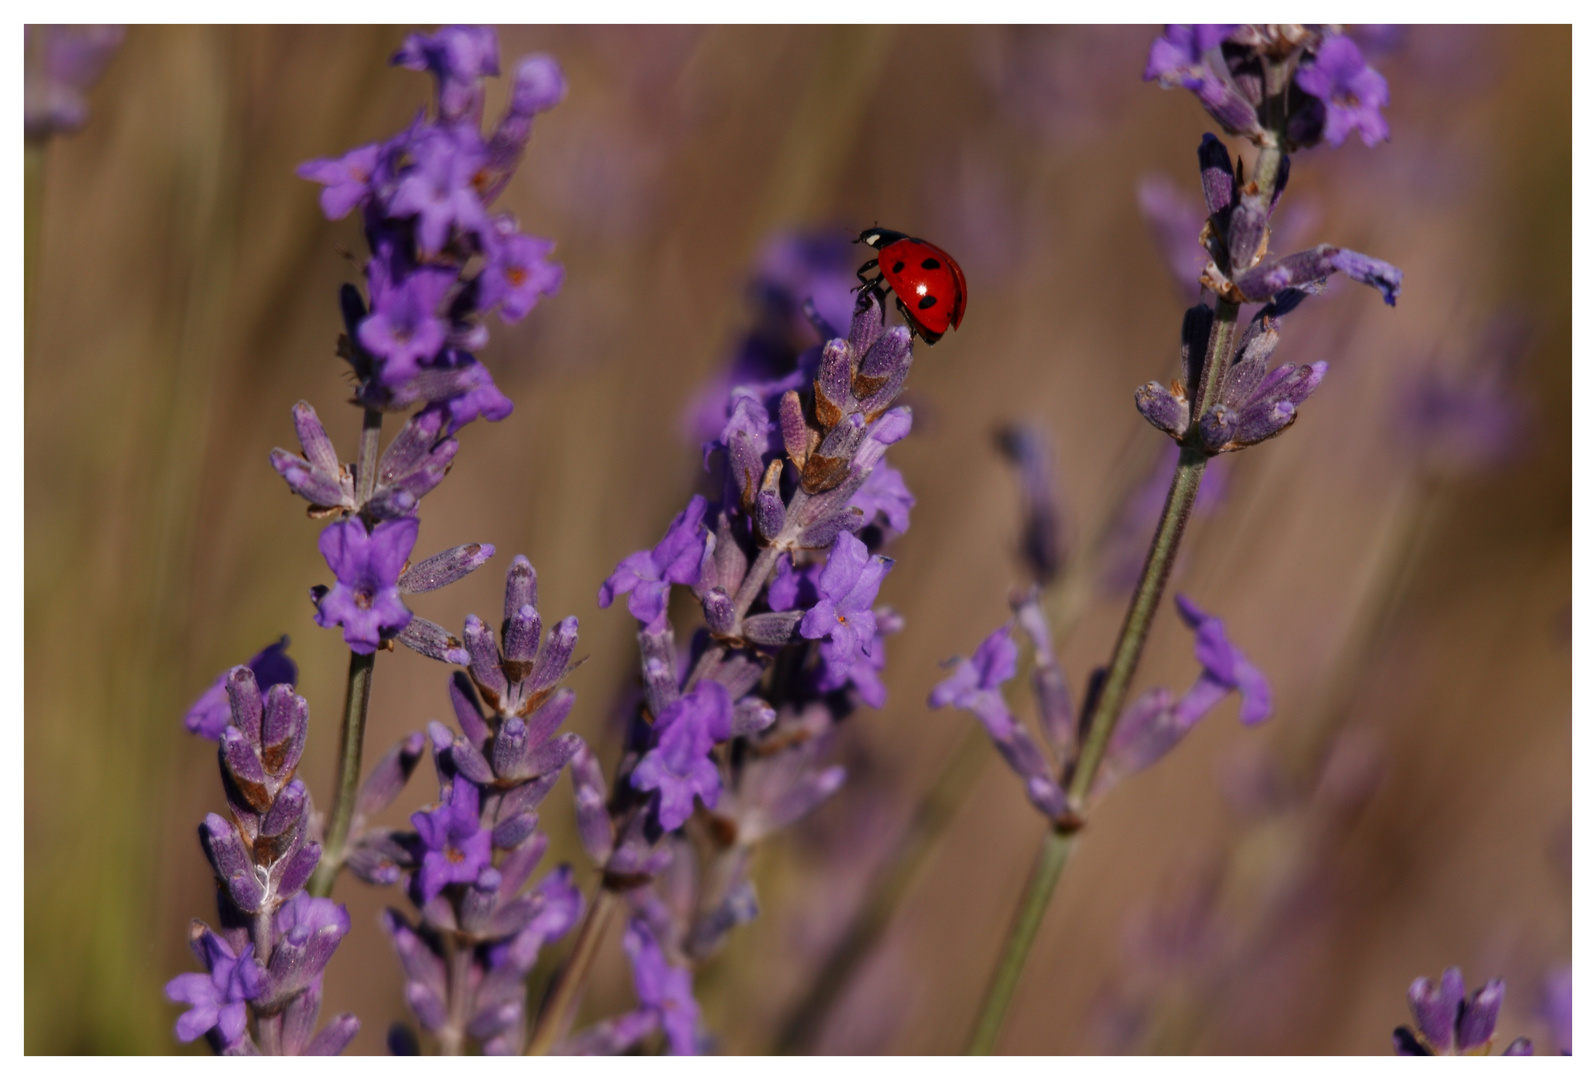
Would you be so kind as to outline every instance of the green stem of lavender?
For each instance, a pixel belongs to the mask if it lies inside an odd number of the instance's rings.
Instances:
[[[581,927],[570,957],[558,976],[554,987],[540,1012],[525,1054],[537,1056],[549,1054],[569,1030],[594,959],[619,901],[618,895],[602,883],[598,888]]]
[[[1112,655],[1100,693],[1091,712],[1083,717],[1084,743],[1068,787],[1072,807],[1084,807],[1136,671],[1196,497],[1208,455],[1195,445],[1194,434],[1192,445],[1183,446],[1164,509]],[[1074,845],[1077,830],[1052,829],[1044,841],[967,1048],[970,1055],[992,1053],[1018,981],[1048,905]],[[1208,345],[1203,377],[1192,402],[1192,429],[1217,397],[1233,351],[1239,306],[1220,300]]]
[[[337,785],[323,844],[322,856],[309,885],[310,894],[320,897],[329,896],[336,878],[342,867],[360,780],[363,743],[376,653],[362,654],[351,650],[337,768]],[[368,407],[364,413],[356,472],[356,501],[360,506],[369,500],[374,491],[382,418],[380,411]]]

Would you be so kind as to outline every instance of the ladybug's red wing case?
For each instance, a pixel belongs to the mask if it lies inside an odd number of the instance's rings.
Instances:
[[[881,277],[894,292],[900,309],[913,327],[929,344],[933,344],[951,328],[956,329],[962,321],[967,299],[967,288],[962,270],[954,259],[936,245],[887,230],[873,229],[861,234],[860,240],[879,250],[878,263]],[[861,281],[869,265],[861,269]]]

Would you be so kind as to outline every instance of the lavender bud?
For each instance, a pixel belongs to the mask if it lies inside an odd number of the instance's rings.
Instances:
[[[860,290],[856,298],[847,339],[858,357],[867,354],[886,328],[885,312],[872,290]]]
[[[257,813],[263,813],[270,808],[273,794],[265,771],[254,749],[239,729],[230,727],[223,734],[220,740],[220,754],[227,776],[250,807]]]
[[[407,847],[397,839],[394,830],[373,830],[363,834],[346,855],[345,866],[361,880],[373,885],[384,886],[395,884],[399,881],[403,870],[413,868],[414,862]]]
[[[530,670],[536,655],[542,632],[541,616],[534,605],[527,603],[505,619],[503,647],[505,666],[517,665],[514,674],[519,677],[514,681],[521,681]]]
[[[276,890],[278,895],[290,895],[303,889],[318,865],[321,854],[321,847],[315,843],[307,843],[285,861],[286,865],[279,864],[282,868],[277,881]]]
[[[552,687],[566,674],[572,653],[577,642],[579,624],[576,617],[568,616],[553,627],[538,658],[530,679],[530,690],[535,693]]]
[[[425,736],[420,732],[413,732],[395,745],[372,767],[357,796],[355,813],[362,818],[370,818],[390,805],[407,783],[421,758],[426,744]]]
[[[362,507],[362,511],[379,520],[388,520],[406,517],[412,515],[418,505],[418,498],[409,491],[402,488],[380,488],[373,495]]]
[[[811,448],[811,431],[805,418],[800,397],[796,390],[788,390],[781,397],[779,407],[779,419],[785,452],[801,471]]]
[[[537,579],[535,570],[529,560],[523,555],[515,555],[507,574],[504,609],[505,626],[500,630],[505,637],[509,636],[508,624],[523,607],[537,605]]]
[[[1184,433],[1188,420],[1189,406],[1185,399],[1176,395],[1156,381],[1151,381],[1137,389],[1135,393],[1135,403],[1138,410],[1150,423],[1174,437],[1178,438]]]
[[[712,545],[705,546],[711,550],[713,561],[713,579],[701,578],[701,583],[706,587],[718,586],[729,594],[735,594],[742,583],[747,571],[748,563],[747,556],[735,535],[728,515],[723,510],[719,515]]]
[[[856,507],[848,507],[841,512],[826,518],[806,527],[797,537],[797,547],[805,549],[820,549],[829,548],[841,532],[856,532],[865,525],[864,512]]]
[[[1220,237],[1228,236],[1230,215],[1234,202],[1234,174],[1227,148],[1219,139],[1210,134],[1205,134],[1200,144],[1198,154],[1201,180],[1206,206],[1214,229]]]
[[[422,617],[413,615],[411,621],[393,640],[431,659],[463,666],[470,662],[470,656],[460,640],[445,628]]]
[[[308,462],[321,473],[336,477],[340,471],[340,462],[335,449],[313,407],[306,401],[300,400],[291,409],[295,431]]]
[[[471,741],[479,747],[485,744],[491,733],[478,701],[476,693],[468,676],[463,672],[456,672],[451,680],[449,692],[452,705],[460,728]]]
[[[608,793],[602,769],[596,757],[586,745],[582,744],[572,756],[570,771],[575,799],[577,828],[585,851],[593,861],[601,865],[607,861],[614,846],[614,827],[606,807]]]
[[[848,341],[834,338],[823,347],[818,374],[814,384],[816,417],[823,431],[829,430],[841,421],[850,400],[849,391],[851,380],[851,356]]]
[[[523,774],[528,748],[527,728],[525,721],[518,717],[512,717],[502,724],[493,744],[492,755],[492,771],[499,777],[514,778]]]
[[[380,458],[376,480],[379,487],[392,486],[422,465],[438,442],[444,422],[442,413],[431,410],[423,410],[410,418],[397,435],[392,439]]]
[[[1221,403],[1215,406],[1204,415],[1199,424],[1199,433],[1203,446],[1211,452],[1217,452],[1231,440],[1235,433],[1240,420],[1235,410]]]
[[[480,752],[469,740],[462,736],[453,739],[450,748],[451,759],[458,773],[474,783],[484,787],[492,785],[495,781],[494,771]]]
[[[527,755],[524,768],[526,777],[541,777],[559,772],[582,744],[580,737],[572,733],[566,733],[537,746]]]
[[[236,828],[224,818],[214,813],[209,813],[200,826],[199,833],[203,850],[217,877],[225,882],[240,874],[254,879],[254,867],[245,845]]]
[[[262,721],[263,765],[270,774],[278,777],[291,774],[297,766],[308,730],[308,706],[305,699],[296,694],[290,684],[280,683],[268,689],[263,706]]]
[[[538,822],[537,813],[521,813],[493,827],[492,840],[494,846],[501,849],[515,848],[530,836],[536,829]]]
[[[475,615],[468,615],[464,629],[465,647],[470,656],[469,669],[472,677],[491,707],[498,707],[508,693],[508,682],[500,664],[500,654],[494,639],[493,631]]]
[[[287,785],[261,821],[260,828],[261,835],[265,837],[280,837],[300,822],[308,807],[308,794],[302,781],[296,778]]]
[[[261,737],[262,698],[253,672],[246,666],[236,666],[229,673],[227,685],[232,725],[244,734],[251,746],[259,746]]]
[[[728,633],[734,624],[736,616],[734,603],[724,590],[717,586],[704,595],[702,603],[706,624],[712,633],[721,634]]]
[[[455,547],[430,557],[406,570],[398,579],[397,586],[401,593],[424,593],[446,586],[466,576],[484,564],[496,552],[492,544],[467,544]]]
[[[801,639],[798,628],[806,613],[801,610],[758,614],[745,619],[743,623],[743,635],[750,641],[763,645],[778,646],[792,643]]]
[[[535,747],[546,741],[565,720],[573,707],[575,699],[575,692],[569,688],[562,688],[557,691],[526,720],[528,742]]]
[[[874,419],[888,408],[900,393],[909,373],[912,362],[912,337],[906,326],[894,326],[882,336],[871,350],[854,381],[854,387],[860,398],[859,409],[867,419]]]
[[[759,733],[774,724],[777,715],[775,709],[763,699],[755,696],[748,696],[740,699],[735,703],[732,724],[732,736],[748,736]]]
[[[346,492],[344,480],[337,474],[326,474],[316,469],[307,461],[279,448],[274,448],[269,455],[270,465],[286,482],[293,493],[311,503],[313,507],[344,507],[353,505],[352,482]]]

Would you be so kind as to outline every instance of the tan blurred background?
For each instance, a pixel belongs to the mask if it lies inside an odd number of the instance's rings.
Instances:
[[[1103,807],[1049,912],[1000,1047],[1015,1052],[1386,1053],[1411,978],[1460,963],[1471,986],[1508,977],[1502,1034],[1550,1038],[1535,1014],[1538,980],[1570,952],[1570,31],[1415,29],[1375,64],[1390,79],[1392,143],[1301,154],[1285,202],[1313,217],[1301,241],[1333,240],[1393,261],[1408,274],[1395,311],[1368,289],[1338,286],[1288,323],[1280,359],[1331,361],[1330,376],[1285,438],[1238,455],[1223,503],[1194,526],[1175,586],[1212,610],[1275,684],[1277,715],[1246,732],[1227,703],[1156,769],[1123,783]],[[891,646],[886,709],[858,714],[842,750],[855,775],[834,805],[759,857],[762,913],[698,979],[709,1027],[732,1053],[768,1050],[816,963],[974,721],[923,706],[939,668],[1002,621],[1018,568],[1018,493],[991,432],[1014,418],[1048,425],[1077,550],[1102,527],[1120,487],[1161,450],[1130,402],[1136,384],[1172,375],[1181,304],[1137,211],[1137,182],[1161,171],[1195,194],[1194,147],[1209,123],[1192,99],[1139,83],[1151,28],[509,28],[500,30],[504,62],[533,49],[556,54],[572,84],[567,103],[539,119],[525,164],[501,200],[531,232],[556,238],[567,284],[519,327],[494,326],[485,358],[518,408],[507,422],[468,428],[453,475],[425,504],[419,552],[489,540],[500,553],[481,574],[413,605],[439,623],[497,609],[508,556],[525,552],[539,569],[544,616],[582,619],[575,727],[613,761],[610,704],[634,665],[630,618],[596,609],[596,587],[620,557],[656,539],[698,475],[681,411],[750,318],[744,283],[764,240],[781,227],[890,225],[935,240],[962,260],[972,295],[965,325],[914,366],[915,433],[893,456],[919,501],[883,595],[908,621]],[[287,631],[313,717],[303,776],[325,802],[347,653],[312,622],[306,587],[326,579],[312,523],[265,462],[270,447],[293,445],[289,405],[307,397],[348,453],[359,424],[334,347],[337,284],[354,277],[361,240],[351,221],[326,224],[295,164],[393,133],[430,95],[425,77],[385,66],[402,28],[136,28],[92,94],[87,129],[49,145],[43,172],[42,254],[26,359],[26,1051],[174,1053],[164,981],[189,967],[186,922],[215,912],[195,824],[222,803],[212,747],[181,730],[182,709],[217,673]],[[988,759],[909,889],[902,909],[808,1047],[850,1053],[958,1051],[1043,827],[993,753]],[[1395,388],[1418,366],[1469,363],[1488,318],[1507,305],[1530,320],[1533,343],[1514,384],[1533,410],[1519,453],[1503,467],[1435,482],[1416,473],[1391,435]],[[404,1005],[376,912],[395,897],[344,880],[355,927],[328,971],[326,1007],[363,1018],[353,1052],[374,1053]],[[448,712],[443,667],[402,652],[378,662],[369,752]],[[1270,760],[1296,761],[1324,744],[1338,748],[1314,798],[1281,813],[1239,810],[1233,793]],[[1107,655],[1123,602],[1102,590],[1062,649],[1074,687]],[[1188,635],[1164,616],[1138,682],[1183,688],[1194,675]],[[630,1007],[625,967],[612,941],[583,1016]],[[555,858],[579,859],[563,783],[545,813]],[[393,815],[433,796],[426,766]]]

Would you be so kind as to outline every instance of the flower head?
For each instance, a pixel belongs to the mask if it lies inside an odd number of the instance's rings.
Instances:
[[[32,139],[78,130],[86,122],[88,111],[83,95],[96,82],[123,39],[124,27],[108,25],[28,25],[24,27],[25,46],[24,123],[25,135]]]
[[[352,518],[330,524],[321,535],[318,546],[336,578],[336,584],[319,598],[316,622],[323,627],[343,626],[345,641],[352,651],[367,654],[374,652],[383,639],[395,636],[409,624],[412,616],[401,600],[397,582],[416,540],[419,523],[415,518],[399,518],[379,523],[369,534],[361,519]]]
[[[660,826],[668,831],[681,827],[693,813],[695,796],[712,809],[717,803],[721,789],[719,771],[709,755],[715,744],[731,736],[732,704],[726,688],[717,682],[703,681],[666,708],[656,721],[654,745],[631,772],[631,786],[641,791],[658,791],[660,800],[658,814]]]
[[[799,628],[803,637],[813,640],[826,639],[832,646],[828,662],[851,666],[855,659],[867,651],[876,638],[877,624],[873,605],[883,579],[892,566],[892,560],[880,555],[872,556],[864,543],[850,533],[842,532],[835,538],[827,561],[817,580],[819,598],[804,616]]]
[[[247,1039],[246,1027],[248,1018],[246,1002],[262,996],[267,986],[266,973],[255,959],[253,943],[246,945],[236,954],[229,943],[202,923],[195,922],[191,928],[190,945],[207,970],[207,974],[188,973],[177,976],[166,984],[165,991],[168,1000],[189,1005],[189,1009],[178,1019],[175,1029],[179,1041],[189,1042],[214,1030],[220,1049],[227,1050],[237,1047]]]
[[[694,1055],[699,1052],[697,1034],[699,1008],[692,994],[692,974],[687,970],[670,964],[655,936],[643,919],[634,917],[628,924],[623,944],[632,965],[634,984],[642,1010],[654,1014],[665,1031],[670,1053],[674,1055]]]
[[[458,776],[454,781],[448,802],[430,811],[417,811],[411,819],[421,842],[421,865],[416,878],[416,885],[422,905],[431,901],[447,884],[472,882],[491,864],[492,841],[490,832],[483,828],[480,818],[480,798],[476,785]]]
[[[1298,87],[1321,102],[1324,110],[1323,139],[1332,146],[1339,146],[1355,131],[1367,147],[1390,138],[1389,126],[1379,110],[1390,103],[1386,79],[1367,65],[1356,43],[1349,36],[1328,36],[1316,53],[1313,64],[1300,67],[1295,78]]]
[[[639,621],[652,626],[664,619],[670,587],[674,584],[697,585],[708,534],[702,525],[708,502],[701,496],[694,495],[686,509],[674,519],[661,541],[650,550],[637,552],[623,560],[600,588],[599,607],[608,608],[619,595],[630,594],[628,609]]]

